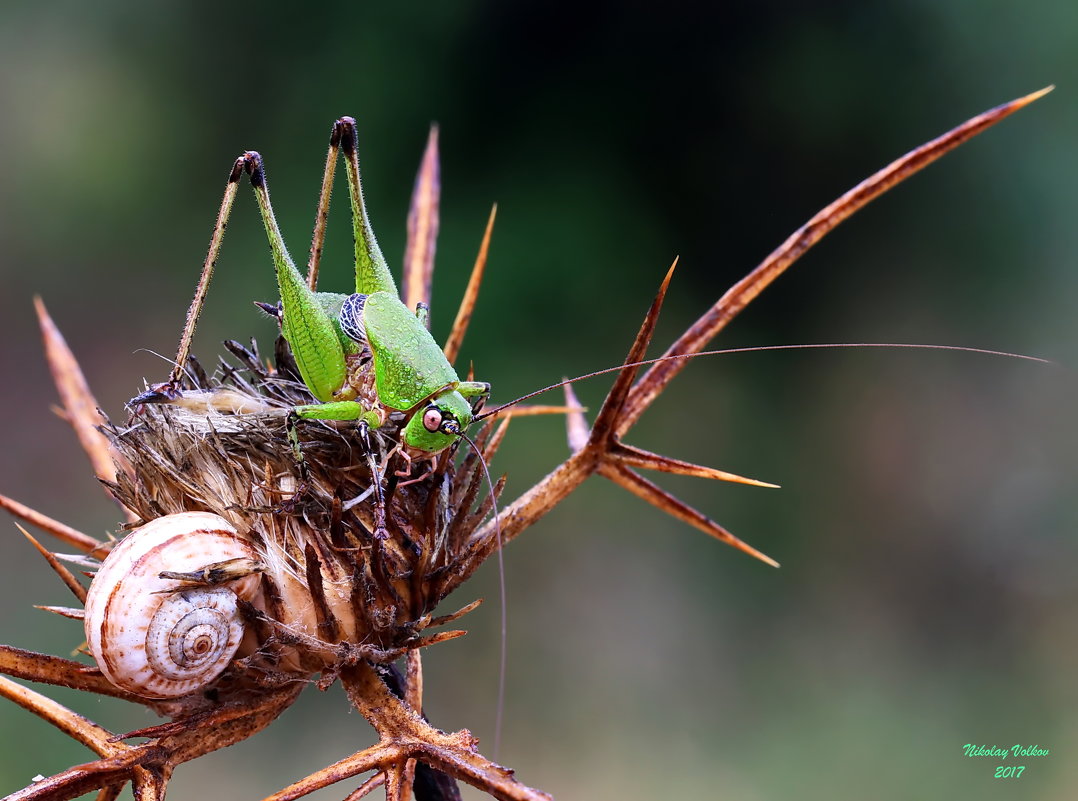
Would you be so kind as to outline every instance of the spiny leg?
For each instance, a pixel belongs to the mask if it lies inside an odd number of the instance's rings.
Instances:
[[[177,390],[185,368],[198,318],[203,307],[208,288],[220,251],[229,215],[237,192],[239,179],[245,167],[246,154],[236,160],[232,168],[214,227],[208,251],[194,296],[188,310],[184,328],[178,348],[174,366],[167,385]]]
[[[367,215],[363,199],[356,146],[357,132],[355,118],[343,116],[333,124],[320,195],[308,265],[307,284],[312,291],[316,288],[319,265],[323,249],[326,225],[338,152],[343,151],[345,160],[354,233],[356,281],[357,292],[367,294],[377,291],[387,291],[398,294],[386,261],[377,242]]]
[[[320,193],[308,262],[307,283],[312,292],[316,290],[321,256],[323,251],[326,226],[339,150],[341,134],[341,123],[339,120],[333,124]]]
[[[335,126],[334,135],[339,134],[339,144],[344,156],[352,211],[355,248],[356,292],[363,294],[370,294],[379,291],[389,292],[396,296],[398,292],[385,259],[376,240],[366,212],[362,191],[358,161],[356,121],[350,117],[342,117]]]
[[[375,497],[374,512],[374,530],[373,535],[376,540],[382,540],[387,539],[389,535],[386,525],[386,505],[382,485],[382,474],[375,458],[370,436],[370,426],[365,418],[360,420],[359,431],[363,443],[370,472],[370,478]]]
[[[332,400],[344,384],[347,374],[344,349],[339,339],[334,321],[300,275],[289,255],[273,212],[262,159],[258,152],[248,151],[242,158],[242,169],[249,174],[270,246],[281,295],[282,311],[281,315],[282,333],[291,348],[304,382],[317,399],[324,402]]]

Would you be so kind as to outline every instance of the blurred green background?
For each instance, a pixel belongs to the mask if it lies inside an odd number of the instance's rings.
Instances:
[[[633,444],[783,484],[769,491],[662,477],[660,482],[784,564],[776,571],[722,546],[596,477],[506,551],[510,653],[502,760],[526,783],[568,798],[905,799],[1072,799],[1078,792],[1076,428],[1073,423],[1078,304],[1078,7],[1072,2],[765,2],[753,4],[517,2],[264,4],[247,12],[215,3],[7,2],[0,11],[0,411],[3,447],[0,490],[95,535],[117,524],[66,426],[49,411],[55,397],[40,352],[30,297],[42,293],[109,414],[168,366],[150,351],[172,354],[231,162],[245,148],[263,152],[280,222],[297,261],[305,256],[330,123],[343,113],[357,116],[368,203],[386,255],[399,264],[408,196],[429,123],[440,123],[444,196],[433,314],[436,335],[445,337],[493,200],[500,204],[489,270],[464,354],[501,399],[620,360],[672,256],[682,256],[656,340],[662,347],[812,213],[889,160],[986,108],[1054,82],[1058,90],[918,176],[841,227],[739,317],[717,345],[879,341],[947,343],[1018,351],[1058,360],[1065,370],[961,353],[893,350],[759,353],[698,361],[683,373],[628,438]],[[338,690],[309,692],[264,734],[178,771],[170,798],[259,798],[373,739]],[[251,196],[241,192],[195,349],[209,363],[224,337],[271,339],[272,327],[249,303],[276,296],[271,264]],[[491,753],[497,681],[497,605],[489,602],[467,622],[472,635],[427,653],[427,710],[438,726],[471,728]],[[9,524],[0,544],[0,641],[63,655],[82,641],[77,625],[30,608],[70,600],[40,559]],[[0,793],[89,758],[89,753],[20,709],[0,705]],[[507,498],[526,488],[566,455],[559,419],[518,420],[493,468],[511,475]],[[996,760],[963,756],[968,743],[1049,747],[1018,779],[993,779]],[[337,194],[322,286],[347,287],[350,243],[343,194]],[[52,694],[118,732],[153,723],[139,710],[57,691]],[[450,602],[497,596],[493,562]],[[583,401],[596,408],[609,379],[579,386]],[[343,798],[343,785],[315,797]]]

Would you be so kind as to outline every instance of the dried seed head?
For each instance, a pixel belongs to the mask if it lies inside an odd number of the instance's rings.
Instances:
[[[260,567],[257,593],[236,593],[252,604],[246,613],[252,625],[238,654],[253,680],[332,669],[344,659],[390,659],[425,642],[418,637],[432,610],[448,591],[448,580],[478,553],[468,538],[483,516],[468,509],[475,497],[470,488],[479,467],[472,458],[459,468],[447,457],[426,475],[424,465],[412,464],[415,481],[403,481],[389,494],[386,525],[389,539],[376,539],[371,474],[359,432],[353,423],[300,422],[298,431],[304,457],[301,465],[289,440],[288,410],[311,400],[303,384],[288,379],[287,350],[279,349],[279,367],[267,369],[254,352],[229,344],[245,365],[244,372],[225,364],[220,379],[190,378],[164,402],[137,404],[125,426],[106,425],[104,430],[124,469],[110,487],[120,502],[147,523],[116,548],[117,555],[136,550],[127,543],[154,527],[193,529],[209,520],[235,533],[250,559]],[[391,419],[383,429],[384,441],[372,437],[389,486],[397,482],[394,470],[409,466],[391,449],[401,422]],[[163,550],[147,574],[197,570],[235,555],[210,556],[172,566]],[[88,635],[98,623],[87,622]]]

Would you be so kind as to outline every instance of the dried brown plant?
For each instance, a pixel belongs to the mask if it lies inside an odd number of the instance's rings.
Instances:
[[[114,686],[98,668],[68,659],[0,645],[0,672],[21,680],[58,685],[141,704],[170,720],[162,725],[117,735],[18,682],[0,676],[0,693],[93,750],[98,758],[40,780],[7,798],[60,801],[97,789],[99,801],[114,799],[128,782],[139,801],[163,798],[175,767],[251,736],[271,723],[312,682],[324,688],[339,678],[351,703],[377,731],[379,743],[315,772],[268,797],[276,801],[295,799],[329,785],[369,774],[346,798],[356,800],[381,784],[392,801],[415,796],[423,801],[459,798],[456,781],[467,782],[499,799],[534,801],[549,797],[518,782],[511,771],[481,756],[469,731],[443,733],[423,718],[421,649],[464,632],[427,633],[475,608],[472,602],[453,615],[432,617],[435,606],[466,581],[487,558],[547,513],[595,472],[675,517],[772,565],[778,564],[638,473],[641,468],[706,478],[761,483],[629,446],[621,439],[681,369],[752,299],[835,226],[876,197],[946,153],[1044,94],[1044,90],[991,109],[899,158],[820,211],[700,317],[638,378],[674,268],[667,272],[620,370],[590,428],[566,384],[569,457],[494,517],[490,514],[505,479],[485,494],[482,460],[490,461],[506,433],[510,413],[550,411],[559,407],[512,408],[487,421],[475,437],[476,448],[459,458],[443,453],[431,473],[393,488],[387,516],[388,539],[373,542],[370,505],[353,502],[372,481],[353,427],[347,424],[309,424],[303,428],[307,470],[301,472],[288,442],[284,410],[310,399],[282,342],[269,363],[252,347],[226,342],[233,359],[209,377],[181,346],[178,404],[136,406],[123,423],[114,424],[100,412],[78,365],[40,300],[37,309],[48,359],[66,414],[99,480],[123,509],[126,530],[178,511],[212,511],[256,536],[264,560],[281,568],[263,573],[267,603],[243,607],[256,644],[211,685],[189,696],[165,700],[140,697]],[[439,202],[437,136],[433,130],[414,186],[402,292],[409,306],[430,301]],[[0,507],[84,554],[80,563],[91,567],[113,547],[2,495]],[[444,351],[455,360],[477,299],[494,221],[493,211],[463,300]],[[331,149],[316,226],[308,280],[315,286],[335,159]],[[87,589],[53,554],[26,534],[81,603]],[[296,602],[312,610],[312,627],[294,625]],[[279,584],[282,572],[300,587],[301,599]],[[82,608],[47,607],[63,616],[82,619]],[[329,597],[330,588],[346,586],[344,607]]]

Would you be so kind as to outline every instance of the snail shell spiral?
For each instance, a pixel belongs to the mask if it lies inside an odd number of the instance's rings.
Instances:
[[[106,677],[120,688],[148,698],[173,698],[190,694],[218,677],[234,656],[245,634],[236,599],[255,600],[260,580],[258,574],[249,574],[219,586],[198,586],[159,576],[162,571],[177,573],[197,571],[209,565],[235,559],[258,560],[252,545],[226,519],[210,513],[188,512],[161,517],[132,532],[111,551],[91,583],[86,601],[85,628],[88,647]]]

